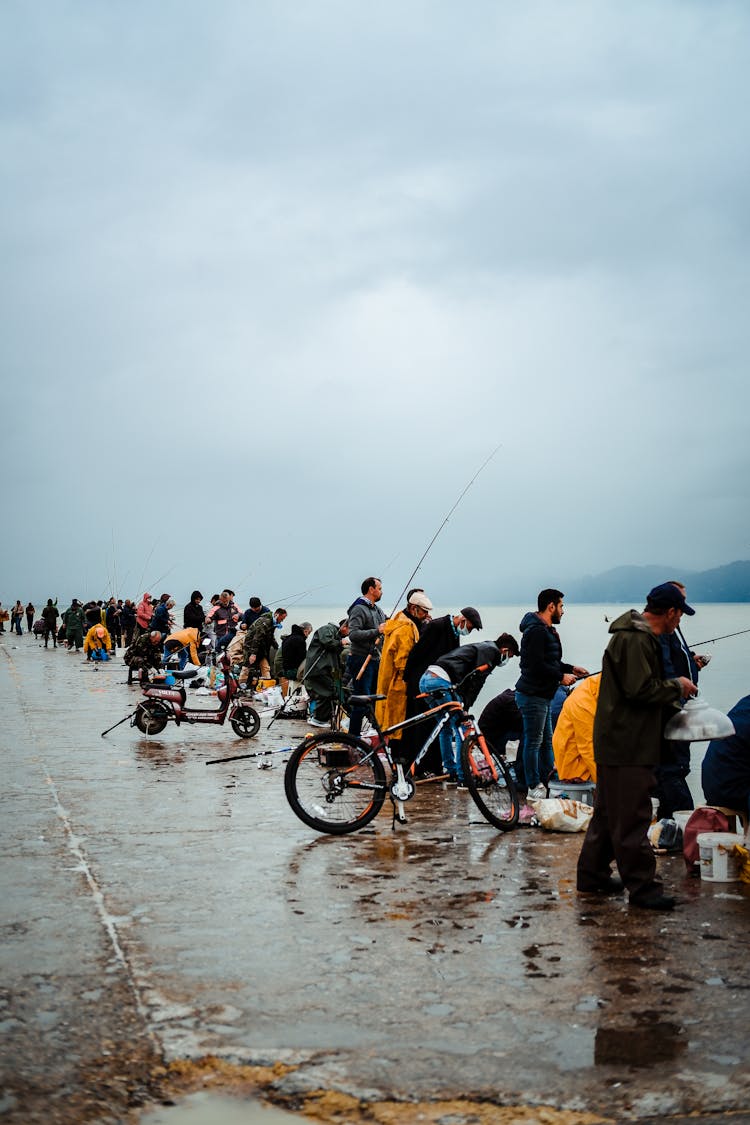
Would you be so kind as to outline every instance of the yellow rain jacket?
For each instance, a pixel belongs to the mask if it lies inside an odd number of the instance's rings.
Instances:
[[[386,695],[386,699],[376,705],[376,717],[379,724],[385,727],[404,721],[406,717],[407,695],[407,686],[403,675],[409,653],[419,638],[419,631],[415,623],[402,611],[393,618],[386,621],[383,636],[384,638],[377,685],[377,693]],[[400,738],[401,731],[393,733],[392,738]]]
[[[100,649],[108,651],[112,650],[112,644],[110,635],[105,626],[101,625],[94,625],[88,631],[84,640],[83,648],[86,655],[96,649]],[[97,630],[102,630],[103,636],[97,636]]]
[[[575,778],[596,781],[596,767],[594,758],[593,729],[601,678],[600,672],[581,681],[568,696],[563,705],[553,735],[553,749],[556,769],[561,780],[571,781]]]
[[[165,645],[169,642],[176,642],[188,648],[188,654],[190,662],[194,665],[199,665],[200,663],[198,652],[198,629],[189,627],[174,632],[168,635],[165,640]]]

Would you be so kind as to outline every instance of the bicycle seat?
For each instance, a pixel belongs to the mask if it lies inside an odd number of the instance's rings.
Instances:
[[[387,696],[380,694],[374,694],[372,695],[351,695],[349,702],[352,704],[361,706],[372,702],[384,700]]]

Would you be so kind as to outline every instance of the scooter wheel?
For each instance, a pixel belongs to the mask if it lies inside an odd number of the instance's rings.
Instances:
[[[235,733],[238,737],[248,739],[255,736],[258,732],[260,728],[260,718],[257,712],[251,707],[247,705],[240,705],[234,711],[230,719],[231,725]]]
[[[140,703],[135,713],[134,722],[138,729],[145,735],[155,735],[164,730],[168,721],[168,712],[158,703]]]

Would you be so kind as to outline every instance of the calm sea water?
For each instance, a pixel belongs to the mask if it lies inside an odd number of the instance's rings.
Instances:
[[[695,617],[683,617],[683,633],[690,647],[712,656],[711,664],[700,674],[700,692],[706,702],[725,712],[750,692],[750,603],[697,604]],[[586,667],[591,673],[600,669],[602,654],[609,640],[609,623],[631,606],[623,605],[579,605],[567,604],[559,630],[565,661]],[[534,606],[479,606],[485,628],[478,634],[472,632],[471,639],[493,639],[502,632],[510,632],[520,641],[519,623],[526,611]],[[495,671],[488,680],[474,709],[477,714],[489,699],[507,688],[514,686],[519,673],[517,660],[512,660],[503,668]],[[338,621],[345,615],[345,607],[290,606],[287,623],[309,620],[315,629],[329,620]],[[690,783],[696,801],[702,801],[699,767],[706,744],[695,743],[693,747]],[[749,630],[746,634],[707,644],[701,644],[704,640],[743,630]],[[436,607],[434,617],[457,611],[456,607]]]

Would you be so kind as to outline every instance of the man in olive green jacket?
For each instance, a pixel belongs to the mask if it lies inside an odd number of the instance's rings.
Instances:
[[[68,644],[68,651],[80,651],[83,646],[84,634],[84,614],[83,609],[76,598],[72,598],[71,606],[63,613],[63,623],[65,627],[65,637]]]
[[[577,888],[582,893],[616,893],[626,886],[631,905],[658,910],[672,910],[676,900],[663,894],[662,882],[656,878],[656,861],[647,835],[651,819],[651,795],[655,786],[654,769],[659,762],[664,725],[671,711],[677,711],[681,698],[695,695],[696,687],[688,677],[664,679],[659,635],[676,631],[683,613],[693,614],[680,589],[668,582],[651,590],[643,614],[631,609],[610,625],[611,639],[604,654],[601,683],[594,725],[594,754],[597,767],[597,786],[594,811],[578,861]],[[611,876],[611,863],[615,859],[623,883]]]

